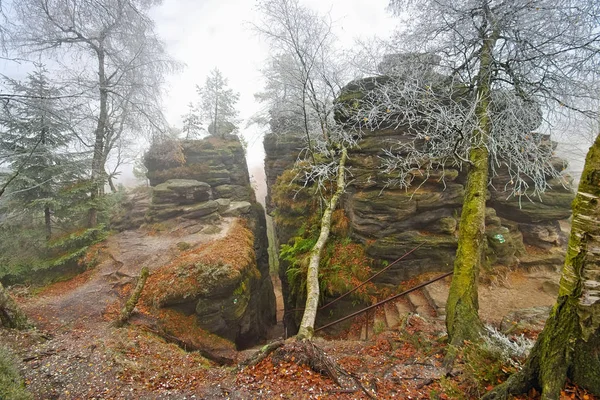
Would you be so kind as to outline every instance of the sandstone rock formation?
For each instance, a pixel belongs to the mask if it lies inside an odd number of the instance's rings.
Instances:
[[[224,219],[232,220],[233,225],[225,237],[200,248],[190,250],[171,264],[160,269],[165,278],[159,282],[151,276],[148,285],[153,297],[153,303],[157,308],[177,310],[187,315],[195,314],[198,326],[208,331],[235,342],[240,349],[250,346],[265,338],[267,328],[275,323],[275,303],[273,289],[269,275],[268,246],[265,217],[262,206],[256,202],[251,188],[243,150],[240,142],[234,135],[224,139],[211,137],[201,140],[188,140],[180,142],[185,162],[177,163],[147,156],[146,161],[148,176],[152,185],[152,200],[145,218],[147,223],[154,223],[174,218],[208,226]]]
[[[356,148],[350,150],[347,164],[348,184],[341,205],[349,222],[349,238],[365,246],[368,255],[380,266],[393,261],[417,246],[421,246],[412,255],[377,278],[378,285],[394,285],[424,272],[452,270],[457,244],[457,235],[467,171],[441,165],[427,176],[425,171],[415,174],[411,188],[400,189],[388,183],[396,176],[385,172],[381,162],[385,150],[407,138],[402,130],[384,128],[363,134]],[[514,266],[559,268],[564,260],[566,240],[560,221],[567,219],[571,213],[570,204],[574,196],[566,178],[562,181],[550,181],[551,188],[540,199],[516,198],[504,189],[509,179],[505,171],[500,170],[498,176],[494,177],[488,194],[486,218],[487,249],[484,263],[489,269],[498,266]],[[272,133],[265,137],[264,143],[266,154],[265,165],[269,191],[267,206],[269,212],[275,211],[272,189],[278,176],[292,167],[300,152],[305,146],[301,135],[279,135]],[[289,224],[276,226],[277,242],[285,245],[301,225],[292,223],[296,215],[289,215]],[[281,275],[284,295],[293,297],[286,285],[286,263],[282,262]],[[565,169],[564,160],[556,158],[553,163],[559,171]],[[295,300],[290,298],[286,304],[287,309],[296,308]],[[352,102],[352,93],[343,95]]]

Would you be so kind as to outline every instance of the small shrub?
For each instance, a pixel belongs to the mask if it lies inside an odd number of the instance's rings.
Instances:
[[[485,394],[489,389],[506,380],[509,376],[517,371],[516,362],[511,357],[507,358],[507,351],[502,347],[486,338],[476,343],[466,343],[464,347],[460,350],[459,357],[462,361],[462,366],[463,372],[458,381],[458,385],[467,398],[479,398]]]
[[[25,390],[23,381],[20,376],[17,369],[13,358],[6,349],[0,347],[0,399],[21,400],[27,400],[32,399],[32,396]]]
[[[178,242],[176,245],[179,250],[181,251],[185,251],[191,248],[191,244],[186,242]]]
[[[373,327],[373,332],[376,334],[382,333],[386,328],[386,323],[383,321],[376,321]]]

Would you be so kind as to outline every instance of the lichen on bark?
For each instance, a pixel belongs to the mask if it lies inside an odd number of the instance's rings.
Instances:
[[[305,308],[297,337],[300,339],[308,339],[312,338],[314,331],[314,327],[318,305],[320,292],[319,285],[319,267],[321,255],[329,237],[331,226],[331,220],[332,214],[336,207],[339,199],[343,193],[345,186],[345,165],[347,157],[347,150],[344,146],[342,149],[337,171],[336,191],[327,204],[321,219],[321,227],[319,237],[312,249],[310,255],[310,259],[307,274],[307,295]]]
[[[486,395],[484,399],[505,399],[509,396],[526,392],[529,388],[534,387],[542,391],[542,399],[558,399],[567,378],[596,395],[600,395],[600,304],[598,279],[600,266],[600,134],[588,153],[576,197],[573,203],[573,217],[571,233],[565,262],[562,272],[558,298],[547,322],[522,370]]]
[[[498,32],[494,30],[491,35],[483,40],[480,58],[480,66],[477,82],[477,100],[475,112],[478,123],[477,129],[471,134],[471,149],[469,153],[469,168],[464,200],[459,227],[459,235],[458,246],[454,266],[454,273],[448,297],[446,323],[450,344],[454,346],[461,346],[464,340],[476,341],[484,329],[478,314],[478,280],[484,246],[486,196],[489,172],[489,153],[487,146],[491,129],[491,123],[489,115],[492,51],[498,38]],[[447,357],[447,364],[451,361]]]

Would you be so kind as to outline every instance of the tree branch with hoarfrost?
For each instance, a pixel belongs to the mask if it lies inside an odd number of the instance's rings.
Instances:
[[[407,143],[400,144],[390,152],[399,156],[388,159],[388,168],[400,170],[400,184],[409,184],[411,177],[405,173],[421,166],[426,170],[447,163],[467,167],[467,179],[459,230],[459,240],[447,308],[446,323],[451,344],[459,346],[466,340],[477,340],[484,332],[478,313],[477,282],[482,256],[485,222],[485,200],[491,177],[501,168],[508,168],[511,179],[508,189],[516,196],[535,196],[547,188],[547,179],[559,173],[551,166],[552,146],[544,135],[531,133],[543,122],[547,125],[559,117],[568,114],[583,118],[597,116],[597,110],[586,107],[590,99],[597,99],[600,92],[600,30],[600,3],[589,0],[512,0],[508,1],[486,0],[461,1],[437,0],[416,2],[411,0],[391,0],[390,8],[401,20],[401,29],[395,38],[397,53],[409,53],[415,62],[402,64],[402,59],[387,58],[383,64],[385,78],[376,79],[371,99],[357,97],[355,126],[365,129],[381,126],[401,126],[409,132]]]
[[[300,5],[297,0],[268,0],[259,2],[258,9],[263,17],[262,22],[255,26],[255,30],[269,43],[273,55],[264,72],[267,84],[265,92],[257,95],[258,99],[266,103],[265,111],[255,119],[270,125],[273,134],[292,134],[301,135],[307,148],[298,155],[296,179],[304,185],[313,187],[319,192],[322,206],[319,237],[311,251],[306,282],[307,292],[305,309],[298,336],[311,339],[319,300],[319,266],[321,255],[329,237],[331,217],[346,186],[344,177],[347,149],[356,145],[358,137],[355,132],[348,132],[335,122],[334,115],[336,108],[334,101],[345,79],[343,67],[338,58],[330,19]]]

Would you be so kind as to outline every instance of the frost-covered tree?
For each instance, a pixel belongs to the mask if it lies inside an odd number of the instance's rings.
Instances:
[[[201,109],[201,115],[209,124],[208,130],[210,134],[217,136],[222,136],[232,133],[236,130],[237,118],[239,113],[236,108],[236,104],[239,99],[239,93],[234,91],[228,87],[228,80],[222,74],[218,68],[214,68],[210,73],[202,87],[197,86],[197,91],[201,99],[200,105]]]
[[[22,0],[13,2],[15,25],[10,27],[14,45],[23,55],[40,54],[53,58],[55,62],[61,65],[61,71],[83,94],[89,106],[87,121],[93,134],[91,140],[93,152],[90,170],[94,188],[91,192],[92,199],[102,194],[107,175],[105,165],[113,145],[120,142],[116,138],[123,128],[138,127],[163,129],[165,125],[161,113],[161,87],[164,77],[175,65],[165,52],[163,44],[155,33],[154,23],[148,15],[149,8],[158,3],[151,0]],[[97,209],[92,206],[89,215],[89,225],[97,224]]]
[[[446,322],[451,344],[460,345],[466,340],[476,340],[483,331],[478,315],[477,283],[484,241],[485,201],[491,178],[500,168],[508,170],[511,180],[507,189],[517,196],[535,196],[547,188],[546,178],[558,174],[550,162],[551,148],[542,144],[544,136],[532,133],[544,120],[549,121],[562,110],[580,111],[580,116],[590,116],[591,112],[582,108],[588,98],[598,97],[600,33],[598,27],[600,4],[594,1],[514,0],[507,1],[485,0],[460,1],[438,0],[419,2],[408,0],[392,0],[389,7],[402,18],[402,28],[397,38],[397,48],[422,66],[390,59],[383,66],[386,78],[374,79],[372,95],[359,109],[357,123],[365,127],[386,125],[403,126],[414,138],[392,150],[389,168],[399,170],[400,183],[410,183],[410,171],[421,168],[426,173],[435,165],[458,164],[467,168],[468,174],[459,229],[459,241],[448,302]]]
[[[258,3],[258,9],[262,15],[262,22],[254,27],[270,44],[272,55],[265,73],[267,84],[266,91],[258,97],[267,102],[267,114],[264,120],[268,120],[275,133],[299,133],[306,141],[306,150],[300,179],[304,185],[315,185],[322,193],[323,206],[318,237],[310,252],[306,280],[306,303],[298,334],[298,338],[312,338],[320,294],[319,281],[319,264],[330,233],[332,215],[345,188],[345,165],[347,158],[347,148],[355,145],[356,137],[342,129],[334,120],[334,100],[341,87],[340,82],[344,81],[340,60],[336,58],[335,40],[330,20],[299,4],[298,0],[266,0]],[[330,191],[325,190],[327,185],[332,186]]]

